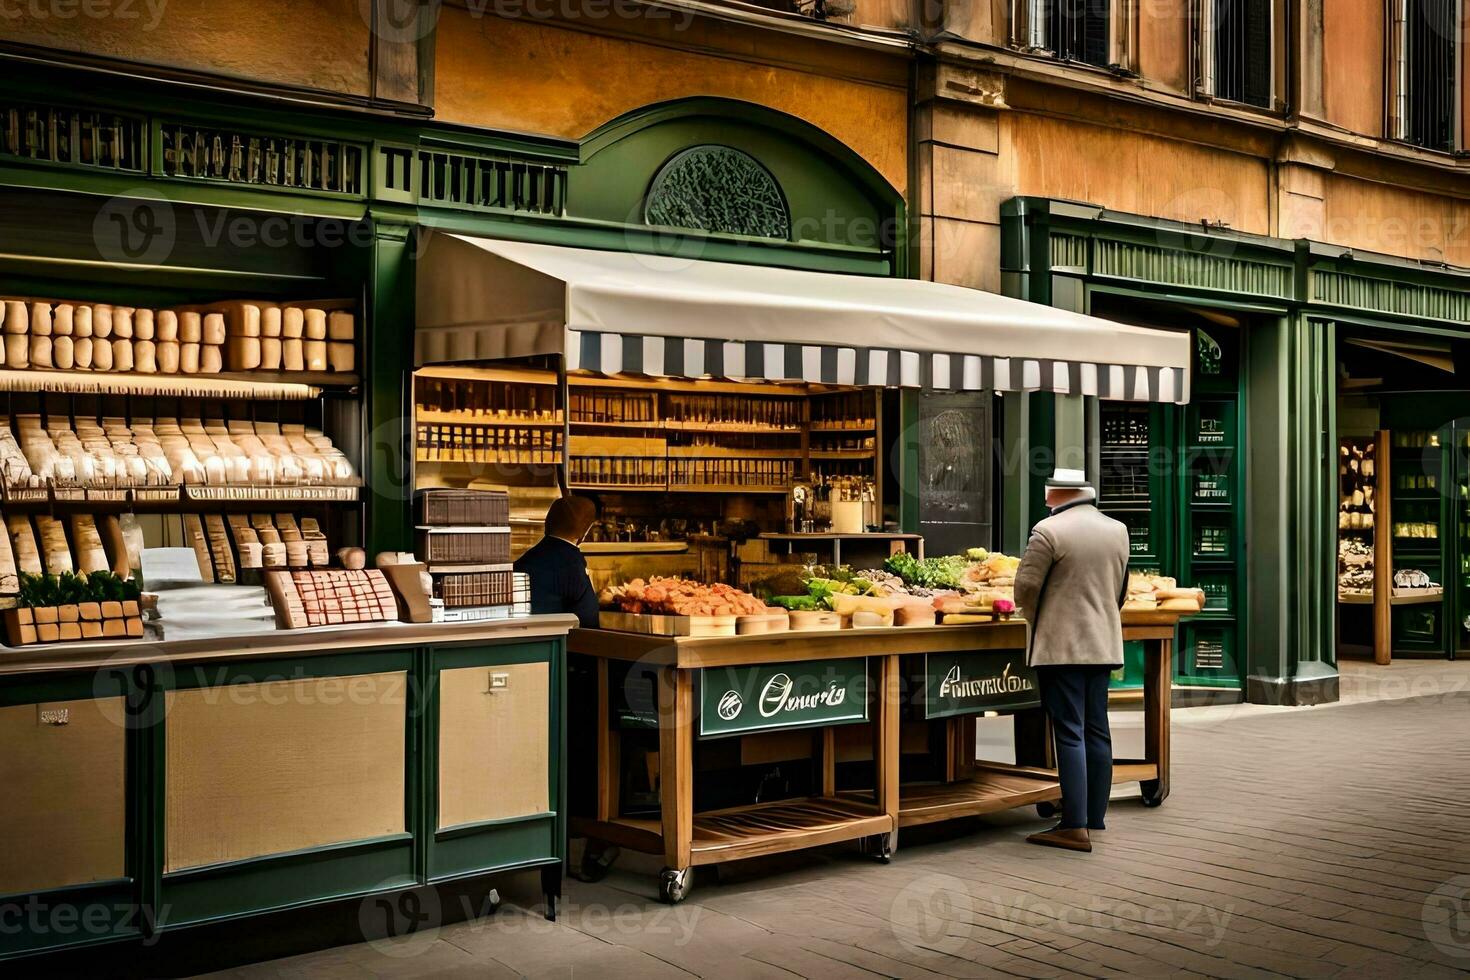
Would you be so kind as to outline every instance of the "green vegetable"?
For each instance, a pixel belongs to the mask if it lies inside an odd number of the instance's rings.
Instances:
[[[987,549],[981,548],[969,548],[966,553],[966,558],[972,561],[983,561],[989,557],[989,553]]]
[[[22,572],[19,577],[19,603],[26,607],[42,607],[90,602],[137,600],[142,593],[136,582],[122,578],[107,570],[89,573],[64,572],[59,576],[52,574],[38,575]]]
[[[777,596],[767,599],[767,604],[794,611],[816,611],[819,607],[819,602],[813,595],[797,595],[793,596]]]
[[[898,553],[885,560],[885,569],[892,574],[899,576],[907,584],[930,589],[949,589],[958,588],[969,561],[966,557],[957,555],[918,559],[907,553]]]

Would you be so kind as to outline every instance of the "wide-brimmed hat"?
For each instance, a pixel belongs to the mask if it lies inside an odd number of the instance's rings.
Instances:
[[[1091,489],[1092,487],[1083,470],[1058,468],[1046,482],[1046,488],[1071,489]]]

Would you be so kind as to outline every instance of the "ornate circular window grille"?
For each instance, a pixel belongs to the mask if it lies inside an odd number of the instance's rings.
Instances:
[[[704,145],[686,149],[668,159],[655,176],[645,201],[644,218],[646,224],[756,237],[790,239],[790,215],[784,196],[772,174],[751,155],[731,147]]]

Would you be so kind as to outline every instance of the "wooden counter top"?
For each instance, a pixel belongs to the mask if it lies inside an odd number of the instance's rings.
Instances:
[[[0,649],[0,675],[124,667],[136,664],[165,661],[176,663],[249,658],[253,659],[365,651],[373,647],[390,648],[421,645],[459,645],[490,641],[533,640],[564,636],[577,622],[572,615],[539,615],[469,623],[435,623],[413,624],[397,622],[263,632],[240,636],[226,636],[157,642],[146,640],[115,642],[94,641]]]
[[[694,668],[881,655],[992,649],[1021,649],[1025,647],[1027,626],[1023,621],[958,626],[890,627],[811,631],[794,631],[723,637],[677,637],[604,630],[573,629],[568,650],[605,658]]]

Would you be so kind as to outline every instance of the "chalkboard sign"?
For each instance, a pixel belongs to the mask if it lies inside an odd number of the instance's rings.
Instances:
[[[993,392],[924,392],[918,395],[918,490],[919,532],[924,535],[927,554],[938,555],[960,552],[970,547],[992,547],[992,506],[991,473]]]

